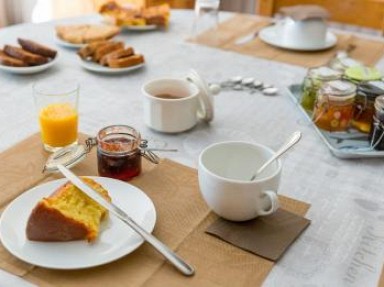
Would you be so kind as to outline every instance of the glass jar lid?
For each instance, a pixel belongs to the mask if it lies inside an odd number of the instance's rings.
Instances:
[[[348,78],[360,81],[366,81],[379,80],[382,76],[380,72],[377,68],[373,67],[359,66],[349,67],[345,72],[345,74]]]
[[[313,68],[311,68],[308,72],[308,73],[311,78],[317,78],[321,80],[335,80],[341,78],[343,72],[335,70],[325,66],[321,66],[323,67]]]
[[[357,93],[359,94],[363,94],[368,97],[372,98],[376,98],[377,96],[384,95],[384,82],[380,81],[371,81],[369,82],[365,82],[358,85]]]
[[[324,85],[321,90],[324,94],[328,95],[329,99],[336,101],[342,101],[346,100],[353,99],[356,93],[356,85],[347,81],[337,80],[335,81],[331,81],[325,84]]]
[[[141,142],[141,137],[140,133],[131,126],[123,125],[112,125],[104,128],[99,131],[97,137],[97,143],[99,148],[104,152],[114,154],[122,154],[131,152],[136,151],[139,149]]]

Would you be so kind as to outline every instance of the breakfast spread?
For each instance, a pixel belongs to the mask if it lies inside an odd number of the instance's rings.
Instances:
[[[64,41],[74,44],[85,44],[100,41],[106,40],[110,39],[115,36],[120,32],[119,28],[115,26],[82,24],[77,25],[66,25],[56,26],[56,31],[57,37]]]
[[[100,14],[106,17],[113,22],[113,24],[120,26],[143,26],[154,25],[162,27],[168,26],[170,14],[170,8],[168,4],[165,4],[138,9],[139,8],[123,7],[119,5],[113,1],[111,1],[101,6],[99,10]]]
[[[32,211],[28,220],[26,231],[27,239],[34,241],[69,241],[86,239],[90,242],[96,239],[99,233],[100,225],[101,221],[106,218],[108,211],[90,198],[71,183],[68,182],[61,186],[51,195],[40,200]],[[111,201],[108,191],[92,179],[84,177],[83,181],[102,195],[106,200]]]
[[[22,67],[35,66],[42,65],[47,63],[56,57],[57,51],[36,42],[30,40],[18,38],[18,42],[21,47],[6,44],[0,52],[0,64],[2,65],[14,67]]]
[[[144,56],[140,54],[135,54],[133,47],[129,46],[125,47],[123,42],[113,41],[102,41],[89,44],[79,50],[78,54],[83,60],[87,61],[91,61],[98,64],[112,68],[123,68],[135,66],[144,63]]]

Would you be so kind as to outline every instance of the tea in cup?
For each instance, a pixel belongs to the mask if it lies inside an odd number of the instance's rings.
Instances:
[[[257,217],[271,214],[277,210],[279,206],[277,192],[280,181],[282,166],[281,160],[277,160],[271,164],[259,175],[255,179],[251,181],[252,177],[259,168],[274,154],[273,150],[263,145],[244,142],[221,142],[209,146],[202,151],[199,157],[198,168],[198,178],[200,190],[204,199],[210,208],[217,214],[225,219],[233,221],[246,221]]]
[[[199,119],[204,120],[208,122],[212,120],[213,116],[213,105],[211,96],[209,93],[209,88],[205,87],[206,84],[195,74],[190,74],[192,80],[173,78],[165,78],[153,80],[145,84],[142,89],[144,97],[144,121],[147,126],[157,131],[171,133],[183,132],[192,128],[196,125]],[[200,81],[196,84],[195,80]]]

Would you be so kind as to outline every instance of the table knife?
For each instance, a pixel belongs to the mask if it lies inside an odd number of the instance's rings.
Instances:
[[[71,182],[83,192],[102,206],[108,210],[114,215],[118,218],[125,223],[137,233],[146,241],[150,244],[160,253],[176,267],[181,273],[187,276],[192,276],[195,272],[194,268],[187,263],[180,257],[175,253],[168,247],[151,234],[146,231],[129,216],[120,208],[114,204],[107,201],[96,191],[92,188],[86,184],[78,177],[67,168],[62,165],[57,165],[57,167],[62,174]]]

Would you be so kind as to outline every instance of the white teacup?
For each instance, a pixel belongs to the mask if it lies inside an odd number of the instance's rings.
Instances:
[[[283,44],[289,46],[307,48],[312,48],[321,47],[325,45],[326,41],[326,37],[327,27],[326,22],[322,19],[317,19],[295,20],[289,17],[287,17],[278,24],[279,30]]]
[[[190,129],[196,125],[199,119],[209,122],[213,119],[213,101],[210,95],[212,92],[206,85],[196,72],[192,71],[187,79],[167,78],[153,80],[145,84],[142,89],[144,96],[144,121],[147,126],[157,131],[171,133],[182,132]]]
[[[261,165],[271,157],[274,153],[271,149],[263,145],[243,142],[221,142],[210,146],[203,150],[199,157],[198,170],[198,177],[200,189],[204,199],[210,208],[218,215],[228,220],[237,221],[246,221],[261,216],[268,215],[276,211],[279,206],[277,192],[280,180],[282,165],[279,159],[267,167],[254,181],[250,181],[251,178]]]

